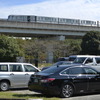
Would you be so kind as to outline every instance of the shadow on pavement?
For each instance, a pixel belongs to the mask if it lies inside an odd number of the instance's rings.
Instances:
[[[12,96],[19,97],[31,97],[29,98],[34,97],[42,97],[51,98],[56,96],[47,95],[43,94],[16,94]]]
[[[40,98],[44,97],[42,98],[53,98],[54,97],[61,98],[58,96],[49,95],[45,94],[36,93],[32,92],[34,93],[26,93],[22,94],[24,93],[20,94],[22,93],[18,94],[17,93],[12,96],[17,97],[26,97],[30,98],[35,97]],[[76,98],[80,97],[78,98],[91,96],[100,95],[100,92],[93,92],[91,93],[85,93],[77,94],[72,97],[69,97],[73,99]],[[28,88],[23,88],[25,89],[21,88],[16,88],[18,89],[10,89],[10,91],[21,91],[28,90]]]
[[[18,91],[16,90],[20,91],[24,90],[28,90],[28,88],[13,88],[9,90],[12,91]]]

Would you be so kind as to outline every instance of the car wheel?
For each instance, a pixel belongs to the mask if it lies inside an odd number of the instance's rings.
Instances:
[[[62,86],[61,91],[61,97],[67,98],[72,96],[74,92],[73,86],[69,84],[66,84]]]
[[[5,81],[2,81],[0,84],[0,90],[3,91],[7,91],[9,88],[9,83]]]

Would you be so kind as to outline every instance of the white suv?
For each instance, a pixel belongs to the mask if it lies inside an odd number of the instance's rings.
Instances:
[[[28,83],[31,75],[35,73],[35,72],[39,72],[40,70],[36,67],[31,64],[27,63],[0,63],[0,90],[5,91],[9,89],[10,88],[17,88],[28,87]]]
[[[78,64],[82,64],[96,66],[100,66],[100,56],[88,55],[73,55],[68,58],[74,59],[73,63],[77,64],[76,63]]]

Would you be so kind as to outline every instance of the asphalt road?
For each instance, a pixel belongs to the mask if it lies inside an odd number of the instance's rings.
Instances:
[[[84,94],[76,95],[72,97],[68,98],[61,98],[61,100],[100,100],[100,92],[98,93],[94,93]],[[14,89],[9,91],[10,92],[14,92],[12,93],[16,92],[14,93],[25,94],[35,96],[39,96],[40,97],[42,95],[43,98],[43,95],[38,93],[36,92],[29,91],[28,89]]]

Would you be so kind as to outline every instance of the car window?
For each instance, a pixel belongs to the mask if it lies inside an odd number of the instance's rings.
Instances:
[[[87,57],[79,57],[75,59],[74,62],[75,63],[81,63],[82,64],[85,60]]]
[[[99,63],[100,65],[100,58],[95,58],[95,59],[98,65]]]
[[[93,58],[88,58],[85,63],[85,64],[92,63],[93,63]]]
[[[64,69],[63,67],[59,67],[54,66],[50,67],[40,72],[43,73],[53,74],[60,71]]]
[[[25,72],[36,72],[37,70],[37,69],[30,65],[24,65]]]
[[[84,68],[84,69],[87,75],[88,74],[96,74],[98,73],[94,70],[90,68]]]
[[[8,72],[8,65],[0,65],[0,71],[6,72],[7,70]]]
[[[75,74],[84,74],[85,73],[83,69],[84,68],[76,67],[74,68],[70,68],[60,73],[63,74],[72,74],[70,75]]]
[[[67,69],[63,71],[62,70],[61,74],[69,74],[69,69]]]
[[[74,61],[76,58],[77,57],[69,57],[69,61]]]
[[[69,70],[69,74],[83,74],[84,73],[82,68],[78,67],[74,67],[76,68],[70,68]]]
[[[13,72],[22,72],[23,70],[22,69],[22,65],[12,64],[10,64],[9,67],[10,67],[10,71]]]

